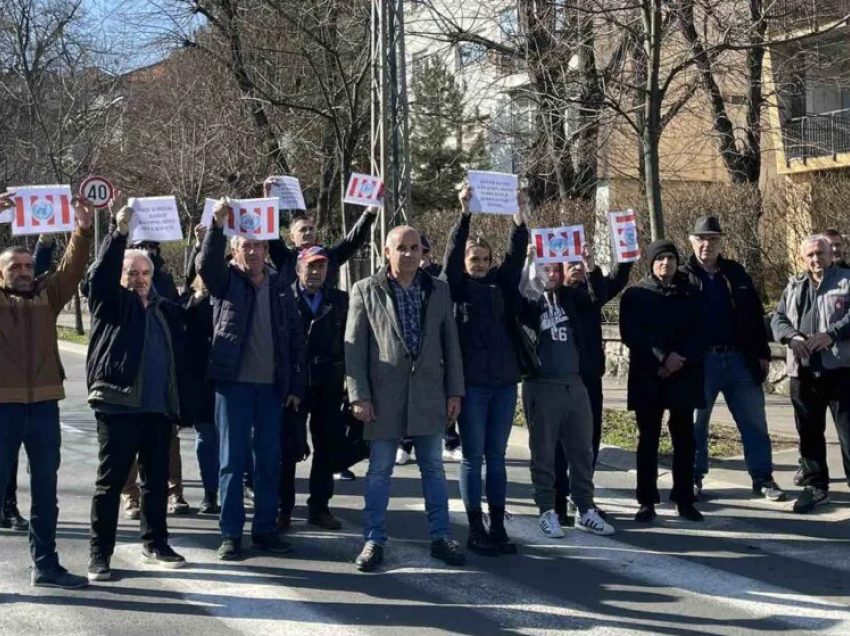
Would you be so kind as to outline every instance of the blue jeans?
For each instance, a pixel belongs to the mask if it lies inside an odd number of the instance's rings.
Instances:
[[[254,513],[251,536],[260,536],[276,532],[276,519],[279,490],[280,458],[280,434],[282,405],[276,386],[219,380],[216,384],[215,418],[220,440],[220,492],[221,504],[220,527],[223,538],[241,539],[246,517],[243,496],[243,476],[248,465],[253,431],[254,480]]]
[[[695,424],[695,460],[694,479],[701,480],[708,472],[708,444],[710,416],[718,395],[722,392],[731,413],[741,434],[747,468],[754,484],[759,485],[772,479],[772,453],[765,411],[765,401],[763,388],[757,384],[742,355],[736,352],[724,353],[707,353],[704,360],[704,378],[706,408],[697,410]]]
[[[477,510],[481,508],[482,486],[481,474],[482,464],[486,461],[486,492],[488,504],[492,506],[504,506],[506,498],[507,480],[505,465],[505,454],[508,441],[512,429],[517,400],[517,385],[512,384],[499,387],[466,387],[466,395],[463,401],[459,425],[463,458],[461,464],[459,487],[466,510]]]
[[[219,457],[220,443],[217,429],[214,423],[197,423],[195,427],[195,449],[203,485],[205,492],[217,492],[219,487],[219,476],[220,466]]]
[[[30,404],[0,404],[0,493],[4,493],[22,443],[26,450],[30,466],[31,500],[31,514],[29,532],[29,541],[32,558],[36,569],[41,572],[50,571],[58,565],[58,557],[56,553],[56,529],[58,517],[57,490],[57,474],[60,463],[61,438],[58,401],[47,401]]]
[[[389,501],[390,482],[395,464],[396,451],[401,440],[397,439],[371,441],[369,468],[365,479],[364,540],[383,546],[387,543],[386,511]],[[412,437],[421,476],[423,492],[432,541],[449,536],[448,492],[442,458],[442,435]]]

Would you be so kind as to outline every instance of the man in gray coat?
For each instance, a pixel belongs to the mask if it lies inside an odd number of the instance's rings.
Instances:
[[[431,555],[451,565],[464,565],[465,557],[450,537],[447,488],[442,459],[442,437],[446,427],[457,419],[464,390],[461,352],[447,284],[422,273],[419,268],[422,247],[420,234],[411,227],[401,226],[392,230],[386,238],[385,255],[389,263],[370,278],[359,281],[352,289],[345,338],[347,386],[355,417],[364,423],[364,437],[371,442],[370,464],[366,480],[364,519],[365,546],[355,562],[360,571],[371,571],[380,566],[387,537],[386,512],[397,447],[402,438],[412,437],[421,474],[431,537]]]

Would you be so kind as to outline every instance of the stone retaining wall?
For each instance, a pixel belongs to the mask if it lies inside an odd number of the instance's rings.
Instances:
[[[625,378],[628,373],[629,361],[628,348],[621,342],[618,325],[606,324],[603,328],[603,336],[606,359],[606,377]],[[785,347],[771,342],[771,359],[768,377],[764,385],[766,393],[788,396],[789,391],[789,380],[786,373],[785,360]]]

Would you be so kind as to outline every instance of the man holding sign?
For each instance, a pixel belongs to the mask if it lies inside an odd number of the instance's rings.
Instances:
[[[0,331],[5,335],[0,344],[0,493],[4,492],[21,445],[25,445],[30,464],[32,508],[37,513],[32,515],[29,541],[34,564],[31,576],[31,585],[44,587],[79,588],[88,584],[85,578],[68,573],[59,563],[55,541],[58,512],[57,501],[57,472],[59,467],[61,438],[58,401],[64,399],[63,373],[57,352],[56,320],[63,307],[70,301],[85,271],[93,236],[93,207],[76,198],[72,203],[76,217],[76,225],[63,258],[54,273],[35,279],[33,258],[24,247],[11,247],[0,253]],[[13,207],[12,193],[0,194],[0,211]]]
[[[280,274],[285,285],[293,285],[297,278],[296,269],[298,254],[303,250],[318,244],[315,219],[307,213],[296,217],[291,223],[289,233],[293,247],[289,247],[282,239],[269,242],[269,256]],[[326,286],[337,287],[339,268],[349,260],[365,243],[370,235],[372,225],[377,217],[380,207],[373,205],[366,208],[365,212],[344,238],[334,245],[326,248],[328,257],[328,272]],[[264,184],[265,195],[269,197],[277,186],[277,177],[269,177]]]

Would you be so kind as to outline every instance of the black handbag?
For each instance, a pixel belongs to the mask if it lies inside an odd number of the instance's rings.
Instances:
[[[370,446],[368,441],[364,439],[364,424],[353,415],[352,404],[345,398],[340,411],[344,433],[340,449],[336,454],[334,472],[341,472],[369,457],[370,451]]]

